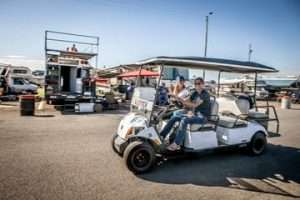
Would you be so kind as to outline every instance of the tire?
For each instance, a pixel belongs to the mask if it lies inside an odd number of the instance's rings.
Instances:
[[[114,152],[121,156],[123,155],[119,152],[118,151],[115,147],[114,145],[115,141],[115,140],[118,136],[117,133],[114,133],[112,138],[111,141],[111,145]]]
[[[248,153],[250,153],[250,155],[256,156],[260,155],[264,153],[267,147],[267,140],[265,134],[261,132],[257,132],[252,138],[251,141],[248,146]]]
[[[150,170],[154,165],[156,160],[155,153],[151,145],[147,143],[140,141],[134,141],[128,145],[124,152],[124,160],[126,165],[129,170],[136,174],[139,174],[144,173]]]

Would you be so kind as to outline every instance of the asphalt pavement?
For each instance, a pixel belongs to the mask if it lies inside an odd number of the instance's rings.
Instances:
[[[281,124],[280,131],[281,137],[269,138],[268,150],[263,156],[253,157],[246,155],[242,152],[228,151],[215,154],[200,154],[196,156],[168,160],[157,165],[152,172],[137,176],[128,171],[122,158],[113,153],[110,144],[111,135],[116,131],[119,122],[125,112],[106,112],[101,114],[62,115],[58,111],[50,110],[38,113],[33,117],[20,117],[17,106],[0,106],[0,199],[20,199],[24,200],[39,199],[83,199],[87,200],[92,199],[210,199],[293,199],[300,196],[300,106],[287,110],[278,109]]]

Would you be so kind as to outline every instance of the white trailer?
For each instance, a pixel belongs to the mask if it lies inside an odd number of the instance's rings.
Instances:
[[[45,31],[45,61],[46,65],[45,88],[45,96],[48,103],[64,105],[69,104],[67,107],[72,107],[71,111],[74,110],[75,103],[94,101],[95,93],[92,82],[91,70],[97,66],[99,37],[52,31]],[[72,43],[73,48],[67,46]],[[78,51],[74,44],[78,45]]]
[[[5,81],[5,93],[7,94],[11,94],[36,93],[38,88],[38,86],[37,85],[30,82],[30,81],[32,77],[31,71],[28,67],[20,66],[5,65],[1,65],[0,68],[0,73],[3,85]]]

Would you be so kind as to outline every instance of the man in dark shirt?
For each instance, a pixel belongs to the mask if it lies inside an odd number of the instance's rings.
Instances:
[[[178,102],[179,101],[189,110],[186,115],[176,115],[171,118],[167,124],[163,129],[160,134],[163,138],[167,135],[177,121],[180,121],[180,125],[177,131],[176,137],[174,142],[166,148],[171,151],[180,149],[180,145],[183,143],[187,127],[190,124],[200,124],[205,123],[210,114],[210,96],[208,92],[204,88],[204,80],[201,78],[196,78],[194,82],[195,86],[195,91],[193,92],[188,100],[180,99],[182,98],[177,98]]]

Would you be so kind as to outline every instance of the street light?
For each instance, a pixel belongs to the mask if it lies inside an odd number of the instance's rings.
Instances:
[[[207,57],[207,50],[208,36],[208,27],[209,19],[209,15],[213,15],[213,12],[209,12],[207,16],[206,17],[206,29],[205,40],[205,44],[204,57]],[[205,81],[205,70],[203,70],[203,78]]]

